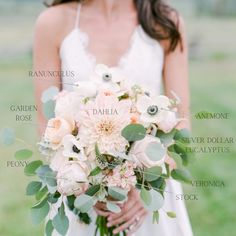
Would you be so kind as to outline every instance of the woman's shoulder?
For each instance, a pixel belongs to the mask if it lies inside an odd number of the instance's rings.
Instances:
[[[40,31],[46,35],[49,34],[56,36],[63,36],[69,30],[73,27],[74,22],[76,15],[77,4],[76,2],[72,2],[70,3],[66,3],[55,6],[50,7],[41,12],[36,21],[35,27],[36,31]]]

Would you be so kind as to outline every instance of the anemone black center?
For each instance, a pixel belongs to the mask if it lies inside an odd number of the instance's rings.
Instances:
[[[153,106],[149,106],[147,110],[147,113],[150,115],[156,115],[158,111],[158,107],[155,105],[151,105]]]
[[[77,147],[76,145],[75,146],[74,144],[72,148],[73,152],[78,153],[80,153],[80,151]]]

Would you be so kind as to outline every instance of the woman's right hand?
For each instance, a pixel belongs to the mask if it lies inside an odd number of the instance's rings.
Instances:
[[[95,206],[94,207],[96,213],[101,216],[107,217],[112,213],[109,211],[108,210],[105,203],[101,202],[97,202]]]

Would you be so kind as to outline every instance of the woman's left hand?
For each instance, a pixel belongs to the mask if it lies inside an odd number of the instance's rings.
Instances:
[[[131,236],[142,224],[147,214],[147,210],[144,207],[141,201],[139,194],[137,190],[133,188],[134,189],[131,189],[128,195],[128,199],[121,207],[121,212],[119,213],[113,213],[109,215],[108,219],[108,223],[107,225],[108,227],[120,225],[113,231],[114,234],[118,234],[120,232],[125,231],[127,232],[127,236]]]

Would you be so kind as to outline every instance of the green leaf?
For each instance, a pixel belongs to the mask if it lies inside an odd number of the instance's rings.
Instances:
[[[140,124],[131,124],[127,126],[126,126],[122,131],[121,133],[124,138],[128,141],[130,142],[135,141],[141,140],[145,137],[146,133],[146,130],[144,126]]]
[[[54,114],[55,106],[55,102],[54,100],[50,100],[44,103],[43,104],[43,113],[45,117],[45,118],[50,119],[54,117],[55,117],[55,112]]]
[[[2,143],[4,145],[12,145],[15,141],[15,133],[13,129],[8,127],[5,127],[1,129],[0,132],[0,143]]]
[[[190,138],[190,133],[188,129],[180,129],[182,130],[177,130],[174,136],[174,139],[179,141],[182,142],[186,143],[185,140],[189,138]]]
[[[52,220],[49,220],[46,225],[45,230],[46,236],[52,236],[52,233],[54,229],[52,222]]]
[[[25,160],[30,158],[33,154],[34,153],[30,150],[26,149],[24,149],[17,151],[15,154],[15,158],[18,160]]]
[[[160,137],[161,142],[165,145],[167,146],[172,143],[174,138],[175,134],[177,131],[178,130],[174,129],[169,133],[164,133],[163,131],[159,130],[157,131],[157,135],[156,135],[159,139]]]
[[[171,175],[173,179],[185,182],[186,183],[191,183],[192,179],[191,180],[191,175],[188,170],[184,169],[174,169],[176,170],[172,170]]]
[[[25,174],[29,176],[35,175],[36,174],[36,170],[42,165],[43,165],[43,162],[41,160],[37,160],[35,161],[34,161],[30,163],[26,166],[25,165],[24,172]]]
[[[69,222],[68,218],[65,214],[64,210],[64,206],[63,202],[61,206],[58,210],[58,211],[57,215],[53,218],[52,223],[54,227],[59,234],[63,236],[65,236],[68,230],[69,226]]]
[[[38,201],[44,198],[45,196],[48,192],[47,186],[44,186],[41,190],[37,192],[35,196],[36,200],[38,200]]]
[[[157,142],[151,142],[146,148],[145,152],[148,157],[153,161],[159,161],[163,158],[166,153],[166,151],[162,144]]]
[[[67,204],[70,210],[73,210],[74,208],[74,204],[76,197],[73,195],[69,195],[71,196],[67,196]]]
[[[49,185],[49,186],[53,187],[57,186],[56,177],[56,172],[55,172],[47,165],[43,165],[41,166],[37,169],[36,173],[39,177],[44,183]]]
[[[92,220],[90,216],[86,213],[81,213],[81,211],[78,215],[80,221],[88,225],[92,222]]]
[[[172,212],[167,212],[167,215],[171,218],[176,218],[176,213]]]
[[[152,189],[149,191],[148,191],[151,197],[151,200],[150,204],[146,204],[144,200],[144,207],[149,210],[152,211],[156,211],[160,209],[164,204],[164,199],[162,195],[158,192]]]
[[[45,103],[49,101],[49,100],[53,100],[54,96],[55,96],[59,93],[59,89],[57,87],[53,86],[50,87],[43,92],[41,98],[42,103]]]
[[[153,214],[153,225],[155,223],[159,223],[159,212],[158,211],[154,211]]]
[[[50,193],[48,196],[48,202],[54,204],[57,202],[59,197],[61,196],[60,193],[57,192],[53,194]]]
[[[144,177],[146,181],[151,182],[158,179],[160,176],[162,172],[162,168],[158,166],[154,166],[156,167],[150,167],[152,168],[145,169],[144,173]]]
[[[182,160],[182,164],[185,166],[188,165],[188,156],[186,152],[186,148],[185,145],[178,141],[176,141],[176,143],[174,145],[174,149],[176,152],[176,153],[180,155]]]
[[[37,181],[33,181],[29,183],[26,189],[26,195],[34,195],[41,189],[42,185],[42,183]]]
[[[75,199],[74,205],[79,211],[83,213],[87,213],[92,207],[95,203],[95,202],[92,196],[86,195],[87,194],[83,194],[79,196]]]
[[[101,154],[98,146],[96,142],[95,147],[95,153],[97,157],[99,157],[103,154]]]
[[[40,204],[35,207],[31,208],[31,215],[32,223],[34,224],[38,224],[40,223],[45,219],[49,212],[50,208],[48,203],[47,200],[44,204]]]
[[[107,202],[107,204],[106,205],[108,210],[112,212],[117,213],[121,212],[121,210],[119,206],[112,202]]]
[[[95,186],[91,186],[86,192],[86,194],[90,196],[94,196],[100,189],[100,185],[93,185]]]
[[[65,215],[65,207],[63,201],[59,209],[58,210],[61,216]]]
[[[39,201],[32,206],[32,210],[34,208],[40,208],[44,206],[47,202],[47,197],[46,197],[44,198],[42,199],[44,200]]]
[[[147,207],[148,206],[151,204],[152,198],[150,192],[143,187],[141,189],[140,196],[143,201]]]
[[[157,179],[151,182],[148,183],[152,186],[152,187],[156,189],[160,189],[163,184],[165,181],[165,180],[162,176]]]
[[[100,172],[101,174],[102,169],[101,168],[97,166],[97,167],[92,170],[89,175],[90,176],[95,176],[99,174]]]
[[[108,194],[113,198],[116,200],[121,201],[125,200],[127,197],[127,195],[128,191],[120,188],[118,187],[108,187]]]

